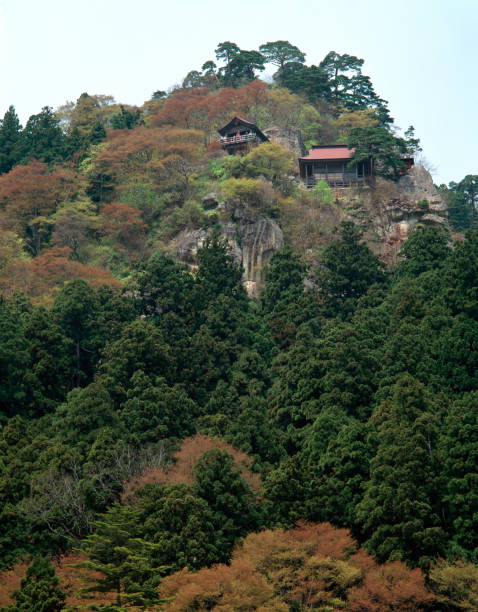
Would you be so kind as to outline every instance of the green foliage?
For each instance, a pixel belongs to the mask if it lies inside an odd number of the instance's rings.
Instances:
[[[281,251],[276,252],[271,259],[265,271],[265,288],[261,296],[261,303],[275,338],[280,346],[287,346],[294,338],[298,327],[305,322],[312,324],[320,316],[320,309],[315,295],[305,288],[304,282],[306,273],[306,268],[297,255],[293,253],[290,247],[286,247]]]
[[[28,343],[24,335],[24,329],[19,311],[13,303],[1,296],[0,301],[0,372],[2,383],[0,387],[0,405],[4,416],[12,416],[16,413],[24,410],[30,403],[30,397],[31,389],[27,374],[30,364],[30,357],[28,351]]]
[[[49,106],[45,106],[39,114],[31,116],[28,121],[22,134],[25,151],[25,161],[31,157],[49,163],[57,161],[64,158],[66,146],[65,136],[61,128],[59,119]]]
[[[195,494],[207,502],[212,511],[213,521],[216,528],[221,530],[226,546],[231,546],[236,538],[244,535],[258,526],[258,513],[256,509],[252,492],[234,465],[233,457],[225,451],[211,450],[205,453],[194,466],[194,475],[195,479],[194,488]]]
[[[3,118],[0,122],[0,174],[8,172],[22,159],[23,155],[22,127],[14,107],[10,105]]]
[[[91,380],[95,366],[99,356],[98,352],[103,340],[101,324],[101,310],[96,293],[85,281],[77,280],[66,285],[56,298],[52,310],[53,314],[61,330],[70,341],[71,350],[70,355],[72,366],[70,373],[70,388],[77,386],[82,382]]]
[[[477,490],[475,484],[478,477],[476,460],[478,449],[478,417],[476,409],[478,397],[476,391],[464,395],[462,399],[456,399],[452,404],[444,420],[442,431],[440,450],[443,458],[443,479],[445,490],[443,500],[446,505],[446,515],[450,531],[454,534],[450,546],[452,555],[458,554],[469,558],[476,563],[478,559],[478,543],[476,522],[478,515],[478,501]]]
[[[266,59],[266,61],[278,67],[280,73],[286,64],[291,62],[298,63],[305,63],[305,54],[301,52],[298,48],[287,41],[276,41],[274,42],[270,42],[260,45],[259,49]]]
[[[59,581],[53,566],[47,558],[35,557],[32,563],[27,570],[26,576],[22,579],[21,588],[13,592],[13,597],[15,601],[15,605],[8,607],[16,612],[30,612],[33,610],[40,612],[58,612],[64,609],[64,605],[66,597],[65,592],[59,588]]]
[[[349,148],[355,148],[353,164],[371,161],[374,174],[388,178],[397,179],[406,170],[406,166],[400,158],[408,153],[408,145],[406,141],[392,134],[387,127],[380,125],[371,125],[352,129],[347,138],[347,144]]]
[[[377,428],[378,450],[370,465],[370,481],[366,484],[364,497],[357,507],[358,517],[363,526],[367,547],[381,559],[407,558],[415,564],[427,566],[436,554],[443,549],[444,533],[438,513],[438,467],[436,458],[438,427],[437,420],[426,389],[410,376],[404,376],[395,384],[392,397],[381,405],[372,418],[372,422]]]
[[[113,129],[132,129],[141,122],[141,114],[139,109],[132,110],[126,108],[122,105],[120,105],[120,113],[116,114],[111,117],[111,124]]]
[[[173,571],[187,567],[191,569],[197,569],[228,558],[228,551],[222,536],[222,526],[216,522],[212,510],[206,501],[194,493],[191,487],[183,484],[162,486],[147,485],[136,493],[140,510],[139,521],[142,537],[155,544],[154,558],[158,563],[166,565]]]
[[[464,231],[475,226],[477,221],[478,199],[478,175],[468,175],[458,183],[454,182],[450,182],[448,189],[442,189],[448,196],[448,211],[450,223],[455,230],[460,231]]]
[[[381,261],[373,254],[365,243],[361,242],[361,230],[351,222],[342,222],[341,227],[341,237],[326,248],[324,252],[323,261],[324,269],[318,279],[321,295],[327,308],[335,314],[345,317],[353,310],[358,298],[365,294],[371,285],[385,281],[384,267]]]
[[[400,252],[400,256],[404,258],[395,269],[395,275],[399,277],[407,276],[412,277],[417,276],[423,272],[441,267],[451,252],[449,244],[449,234],[445,229],[433,227],[415,229],[404,244]]]
[[[325,181],[306,193],[295,188],[293,155],[277,144],[261,144],[242,156],[221,156],[210,139],[215,129],[234,113],[293,134],[299,129],[306,141],[325,142],[339,138],[356,148],[356,161],[372,161],[376,173],[396,179],[404,169],[400,158],[420,149],[412,128],[398,138],[385,102],[378,97],[359,57],[330,52],[318,66],[305,66],[303,53],[287,41],[268,42],[256,50],[243,50],[228,40],[217,47],[218,66],[210,60],[188,74],[182,90],[154,95],[140,110],[114,104],[111,97],[82,94],[76,103],[32,116],[23,131],[12,106],[0,123],[0,171],[3,182],[24,195],[14,211],[8,190],[2,201],[4,224],[0,230],[0,281],[6,295],[0,298],[0,567],[5,568],[26,555],[59,554],[83,539],[89,567],[105,572],[94,587],[118,593],[122,605],[155,606],[159,575],[185,566],[193,570],[228,560],[234,543],[251,531],[270,526],[292,526],[299,520],[328,521],[351,530],[381,560],[399,558],[426,568],[438,556],[477,561],[476,442],[476,390],[478,386],[478,234],[475,230],[478,191],[474,174],[443,189],[454,230],[471,230],[457,243],[442,228],[418,227],[402,246],[399,263],[388,276],[354,224],[343,223],[338,239],[323,249],[322,230],[341,211]],[[243,271],[224,238],[231,227],[213,229],[228,213],[231,201],[286,222],[292,213],[302,229],[299,257],[289,246],[273,255],[265,270],[265,288],[257,303],[249,300],[243,286]],[[164,465],[165,449],[198,431],[216,437],[249,454],[264,488],[253,494],[226,451],[209,451],[195,464],[195,478],[178,483]],[[473,610],[473,576],[460,563],[430,570],[439,609],[452,609],[456,600]],[[26,598],[40,597],[62,607],[56,580],[45,562],[34,560],[35,573],[18,594],[18,609],[42,609]],[[193,269],[164,256],[179,231],[206,227],[206,239]],[[25,217],[40,179],[53,183],[56,190]],[[228,206],[207,213],[200,198],[210,190],[223,195]],[[125,291],[97,286],[110,277],[96,266],[107,267],[126,280]],[[278,69],[271,87],[253,80],[268,62]],[[177,484],[149,484],[116,506],[122,494],[134,490],[136,480]],[[229,221],[245,226],[250,217],[237,211]],[[304,264],[321,254],[318,271]],[[49,163],[18,164],[32,157]],[[21,287],[33,300],[14,294]]]
[[[197,253],[198,268],[196,276],[198,284],[198,298],[205,304],[221,295],[230,296],[235,296],[240,299],[245,298],[245,291],[241,283],[242,277],[242,270],[232,256],[227,245],[221,240],[217,234],[213,234],[210,238],[207,239],[203,247]]]
[[[326,206],[331,206],[334,202],[334,197],[330,187],[326,180],[318,180],[312,189],[313,195],[320,201],[321,205]]]
[[[85,592],[116,593],[116,605],[120,606],[125,603],[148,606],[158,601],[157,587],[161,573],[167,568],[152,565],[151,557],[157,546],[137,536],[138,510],[127,506],[114,505],[101,520],[95,523],[96,531],[85,539],[81,550],[88,554],[88,559],[77,564],[77,567],[84,567],[101,573],[91,586],[84,588]]]
[[[139,369],[132,375],[126,401],[122,405],[121,418],[127,431],[134,432],[135,438],[139,444],[150,442],[154,443],[166,438],[178,438],[194,432],[193,421],[198,412],[195,404],[180,385],[168,386],[164,379],[158,377],[152,380]]]

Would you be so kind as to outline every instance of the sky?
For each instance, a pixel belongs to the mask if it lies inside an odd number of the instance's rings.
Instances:
[[[243,49],[256,49],[264,42],[287,39],[306,53],[308,64],[317,64],[331,50],[364,58],[363,73],[370,76],[378,94],[387,100],[396,125],[404,130],[412,123],[422,144],[423,152],[437,184],[459,181],[467,174],[478,174],[478,122],[476,114],[478,99],[478,0],[315,0],[294,3],[290,0],[181,0],[0,0],[0,118],[12,103],[23,123],[47,105],[56,108],[69,100],[76,100],[81,93],[113,95],[118,102],[140,106],[157,89],[166,90],[178,83],[191,69],[199,69],[206,60],[215,59],[214,50],[219,42],[230,40]]]

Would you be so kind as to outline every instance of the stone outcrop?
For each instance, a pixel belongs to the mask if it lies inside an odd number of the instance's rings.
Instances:
[[[284,244],[282,231],[276,222],[272,219],[259,215],[243,204],[236,204],[227,208],[230,221],[222,223],[219,230],[221,235],[230,246],[232,255],[243,269],[243,280],[250,297],[257,297],[264,286],[264,267],[276,251],[282,249]],[[171,245],[173,252],[180,261],[195,266],[198,249],[202,247],[207,237],[212,233],[211,229],[203,229],[183,230],[176,238]]]
[[[400,194],[400,199],[403,203],[407,203],[412,206],[416,206],[426,201],[428,204],[428,212],[441,218],[443,223],[447,217],[447,205],[436,188],[429,172],[422,165],[415,165],[405,175],[400,178],[397,184],[397,188]]]
[[[211,192],[202,198],[202,203],[204,210],[214,210],[219,206],[220,202],[219,198],[217,194],[213,192]]]
[[[269,139],[272,142],[279,144],[285,148],[289,149],[294,155],[297,158],[304,156],[306,153],[305,147],[300,130],[296,129],[285,130],[275,126],[265,129],[264,133]]]
[[[407,173],[398,180],[397,187],[398,196],[385,205],[385,213],[389,220],[389,227],[384,236],[388,244],[392,247],[399,248],[417,224],[441,226],[447,225],[447,205],[434,185],[431,175],[423,166],[418,165],[412,167]]]
[[[349,217],[364,227],[367,231],[366,237],[376,252],[393,262],[403,243],[414,228],[419,224],[424,225],[447,226],[447,205],[433,183],[431,175],[423,166],[418,165],[411,168],[396,184],[378,179],[374,188],[367,192],[362,191],[343,198]]]

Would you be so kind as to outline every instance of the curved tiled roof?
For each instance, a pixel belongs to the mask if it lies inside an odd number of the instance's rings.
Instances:
[[[236,121],[240,124],[248,128],[251,128],[265,141],[269,140],[268,139],[257,126],[257,125],[246,120],[238,116],[234,116],[226,125],[217,130],[220,135],[225,135],[234,124]]]

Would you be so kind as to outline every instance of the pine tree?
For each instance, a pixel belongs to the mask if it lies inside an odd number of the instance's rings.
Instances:
[[[216,528],[221,530],[225,539],[226,546],[232,546],[236,538],[244,535],[256,527],[258,519],[252,492],[240,473],[234,466],[234,461],[232,455],[217,448],[204,453],[194,467],[194,475],[195,479],[194,490],[197,495],[207,501],[213,512]]]
[[[367,539],[365,546],[382,561],[400,558],[425,567],[443,550],[444,535],[438,513],[438,495],[439,485],[436,458],[437,435],[436,408],[432,403],[424,386],[409,375],[404,375],[395,385],[391,399],[381,404],[370,421],[377,426],[378,450],[370,465],[370,480],[366,486],[364,497],[358,506],[357,515]]]
[[[25,576],[21,582],[21,588],[13,592],[13,597],[16,603],[10,608],[15,612],[57,612],[64,609],[66,594],[59,586],[59,581],[54,568],[51,563],[47,558],[39,557],[35,557]]]
[[[384,264],[376,257],[365,243],[361,241],[363,231],[352,222],[342,222],[340,239],[332,243],[325,249],[323,261],[324,270],[319,276],[318,280],[320,291],[325,303],[331,314],[346,318],[355,307],[357,299],[364,295],[372,284],[385,281]]]
[[[22,159],[22,127],[14,107],[10,106],[3,119],[0,123],[0,174],[8,172]]]
[[[82,567],[101,573],[100,577],[94,579],[94,583],[83,591],[92,592],[115,593],[117,606],[121,606],[125,603],[130,603],[142,606],[148,606],[158,601],[157,591],[160,575],[165,572],[166,567],[153,567],[152,556],[157,546],[137,537],[139,522],[139,511],[128,506],[115,505],[106,513],[102,519],[96,522],[96,531],[85,539],[81,549],[88,555],[88,559],[73,566]]]
[[[466,394],[453,403],[444,421],[441,443],[441,451],[443,459],[443,480],[445,488],[443,499],[446,505],[446,514],[449,524],[449,529],[451,536],[450,553],[457,553],[461,556],[464,554],[476,563],[478,558],[478,413],[476,408],[478,403],[478,393],[474,392]]]

